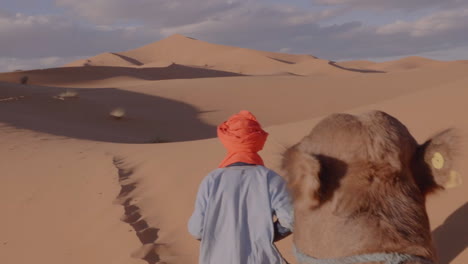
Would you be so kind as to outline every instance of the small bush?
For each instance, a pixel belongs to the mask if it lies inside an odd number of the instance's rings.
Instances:
[[[125,116],[126,112],[123,108],[118,108],[114,109],[108,114],[115,119],[119,120],[123,118]]]
[[[29,77],[27,76],[23,76],[22,78],[21,76],[20,82],[21,84],[26,85],[29,79]]]
[[[66,90],[65,92],[60,93],[57,97],[60,99],[65,100],[63,99],[74,98],[78,98],[78,92],[70,90]]]

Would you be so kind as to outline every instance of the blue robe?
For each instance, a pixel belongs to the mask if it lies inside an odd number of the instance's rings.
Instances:
[[[207,175],[200,185],[195,204],[195,209],[188,223],[188,230],[195,238],[201,240],[199,263],[204,264],[279,264],[285,262],[273,243],[274,231],[272,216],[275,215],[282,226],[293,231],[293,211],[290,197],[287,191],[285,182],[281,176],[263,166],[234,166],[225,168],[216,169]]]

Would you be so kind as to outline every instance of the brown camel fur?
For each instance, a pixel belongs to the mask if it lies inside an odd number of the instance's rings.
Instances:
[[[334,114],[323,120],[305,138],[285,152],[283,162],[284,173],[293,197],[295,213],[294,243],[299,250],[308,255],[317,258],[337,258],[361,254],[383,252],[393,252],[409,254],[423,257],[438,263],[431,236],[429,222],[425,206],[425,196],[435,190],[455,186],[459,178],[453,167],[453,161],[456,156],[457,138],[453,130],[447,130],[438,134],[420,146],[404,125],[395,118],[383,112],[373,111],[358,116],[347,114]]]

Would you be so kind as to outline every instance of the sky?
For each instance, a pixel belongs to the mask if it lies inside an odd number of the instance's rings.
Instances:
[[[117,52],[136,48],[162,39],[175,33],[214,43],[262,50],[313,55],[320,58],[337,61],[348,60],[370,60],[381,61],[416,55],[442,60],[468,59],[468,0],[179,0],[0,0],[0,72],[41,68],[56,67],[78,59],[89,57],[105,52]]]

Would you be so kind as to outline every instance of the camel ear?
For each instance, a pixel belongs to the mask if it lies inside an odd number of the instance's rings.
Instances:
[[[462,180],[459,173],[455,169],[455,163],[458,153],[457,149],[459,148],[459,138],[453,129],[448,129],[434,136],[419,147],[418,154],[418,160],[424,164],[417,164],[425,168],[423,173],[418,173],[416,180],[424,192],[429,192],[432,190],[439,188],[452,188],[461,184]]]
[[[295,204],[301,204],[301,206],[305,206],[312,209],[316,207],[320,204],[320,199],[319,195],[320,183],[319,175],[321,166],[319,161],[316,156],[307,153],[301,150],[300,145],[295,145],[287,150],[284,154],[283,161],[283,169],[285,172],[285,178],[287,182]]]

